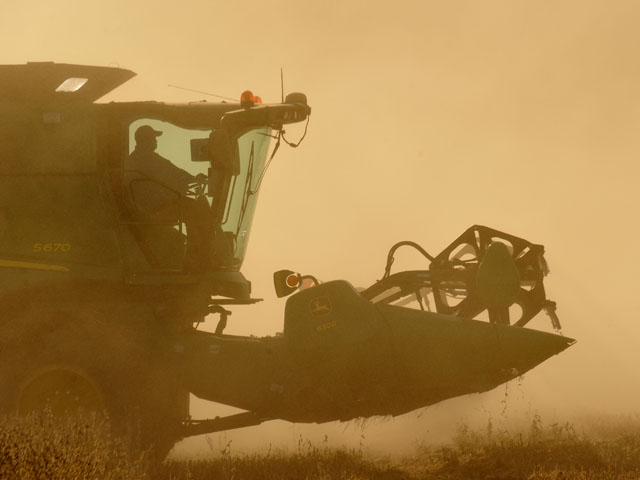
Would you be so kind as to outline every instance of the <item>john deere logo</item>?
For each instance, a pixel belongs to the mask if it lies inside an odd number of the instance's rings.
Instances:
[[[327,314],[331,312],[331,303],[329,297],[318,297],[310,302],[310,310],[313,315],[322,315]]]

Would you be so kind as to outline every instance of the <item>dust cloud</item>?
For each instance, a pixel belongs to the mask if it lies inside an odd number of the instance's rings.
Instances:
[[[10,0],[0,4],[0,38],[6,47],[0,54],[2,64],[47,60],[58,62],[123,66],[140,75],[101,101],[151,100],[192,101],[216,99],[167,86],[172,84],[235,98],[248,87],[268,102],[280,101],[280,66],[284,71],[284,91],[305,91],[313,109],[307,137],[299,148],[280,151],[265,178],[243,272],[253,283],[254,295],[266,300],[255,306],[235,309],[228,333],[270,335],[282,329],[284,301],[276,299],[271,284],[271,272],[286,267],[326,280],[342,278],[365,288],[382,276],[386,252],[393,243],[409,238],[436,254],[471,224],[487,225],[545,245],[551,273],[546,282],[548,296],[557,302],[564,333],[579,343],[528,373],[524,379],[486,394],[457,399],[394,419],[372,420],[364,425],[299,426],[278,422],[213,436],[211,442],[225,444],[231,438],[239,448],[268,448],[269,444],[294,445],[300,437],[358,444],[364,436],[366,445],[384,450],[409,448],[413,443],[449,434],[458,422],[518,417],[535,411],[547,417],[635,412],[640,391],[637,274],[640,264],[637,221],[640,137],[640,61],[638,57],[640,5],[633,1],[509,1],[291,2],[170,2],[83,2],[72,0],[21,2]],[[233,410],[193,399],[193,417],[219,415]],[[394,268],[423,268],[423,259],[401,252]],[[208,448],[201,437],[177,448]],[[541,315],[530,324],[535,328],[548,328],[549,320]],[[292,140],[303,134],[299,126],[286,129]]]

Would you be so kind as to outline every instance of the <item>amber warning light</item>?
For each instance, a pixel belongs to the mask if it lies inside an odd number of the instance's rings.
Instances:
[[[242,107],[244,108],[248,108],[252,106],[256,103],[256,98],[253,93],[249,90],[245,90],[241,95],[240,102]]]
[[[301,276],[296,272],[289,270],[281,270],[274,273],[273,278],[277,297],[280,298],[287,296],[296,291],[300,284]]]
[[[298,274],[292,274],[288,276],[287,275],[286,282],[287,286],[291,288],[295,288],[299,286],[300,279]]]

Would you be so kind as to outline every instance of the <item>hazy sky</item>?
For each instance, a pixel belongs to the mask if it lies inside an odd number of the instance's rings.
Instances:
[[[243,273],[253,281],[255,295],[266,299],[261,305],[236,309],[230,320],[229,332],[263,335],[281,330],[284,301],[276,299],[271,286],[271,272],[288,267],[326,280],[341,278],[366,287],[382,276],[387,249],[397,240],[415,240],[435,255],[472,223],[488,225],[545,245],[552,272],[547,281],[548,296],[557,301],[564,333],[580,342],[525,376],[514,399],[532,410],[614,412],[636,410],[640,383],[640,299],[637,276],[640,268],[638,213],[640,89],[640,3],[633,1],[335,1],[309,2],[113,1],[108,2],[1,0],[0,5],[0,64],[45,61],[122,66],[140,75],[103,100],[188,101],[207,97],[167,87],[172,84],[233,97],[248,87],[268,102],[280,100],[280,67],[285,71],[285,91],[305,91],[313,109],[307,138],[298,149],[279,153],[264,181]],[[410,442],[444,419],[454,421],[471,413],[499,411],[503,387],[496,393],[455,402],[450,414],[442,406],[372,427],[371,438],[390,431]],[[420,256],[400,252],[396,268],[427,268]],[[541,315],[530,326],[547,327],[548,319]],[[291,126],[289,133],[295,139],[302,129]]]

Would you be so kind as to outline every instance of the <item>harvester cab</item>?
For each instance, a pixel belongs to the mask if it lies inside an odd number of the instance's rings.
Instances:
[[[133,265],[155,271],[191,273],[239,272],[247,247],[260,185],[266,170],[271,141],[288,124],[308,119],[310,112],[304,95],[299,94],[294,97],[289,96],[282,104],[260,104],[253,100],[243,100],[241,106],[196,104],[173,106],[144,103],[121,108],[117,105],[111,106],[111,131],[122,132],[123,137],[118,143],[127,146],[115,160],[115,172],[122,163],[122,210],[144,258],[133,259]],[[154,139],[145,147],[145,133]],[[291,97],[298,103],[287,103]]]

